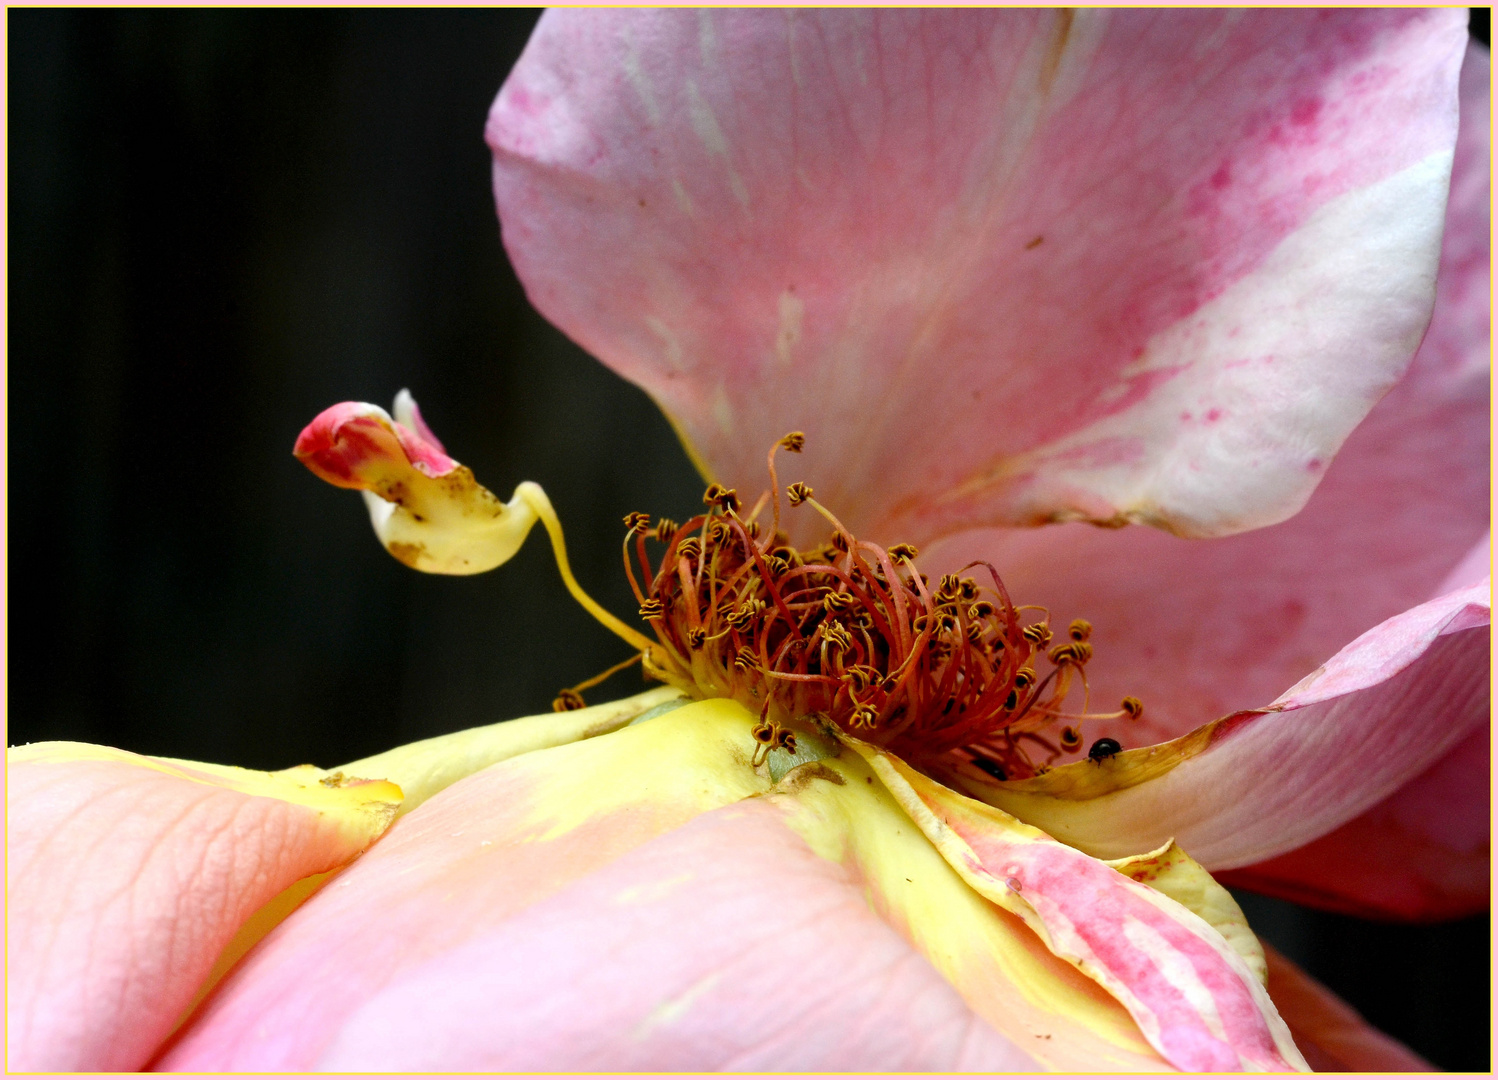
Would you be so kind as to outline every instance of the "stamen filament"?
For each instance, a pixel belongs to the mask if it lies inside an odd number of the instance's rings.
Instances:
[[[569,692],[576,694],[600,684],[615,674],[641,661],[643,653],[636,653],[630,657],[610,667],[604,671],[570,688]]]
[[[584,591],[571,571],[561,525],[549,498],[540,486],[530,481],[523,481],[515,491],[536,514],[546,528],[551,541],[558,570],[569,592],[597,621],[642,653],[654,647],[657,643],[621,621]]]

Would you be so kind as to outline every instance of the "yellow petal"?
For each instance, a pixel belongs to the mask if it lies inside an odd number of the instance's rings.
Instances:
[[[1172,1065],[1194,1071],[1307,1068],[1270,998],[1241,957],[1209,925],[1174,901],[997,809],[948,789],[877,748],[853,742],[902,807],[958,874],[978,893],[1022,918],[1054,952],[1103,985],[1127,1008],[1148,1040]]]
[[[616,730],[654,710],[685,699],[673,688],[657,688],[619,701],[568,712],[542,714],[510,720],[415,742],[344,765],[329,774],[383,777],[399,785],[405,796],[397,815],[404,815],[445,787],[492,764],[522,754],[587,739]]]
[[[842,864],[865,882],[870,904],[930,961],[983,1019],[1049,1068],[1061,1071],[1159,1071],[1170,1067],[1151,1047],[1127,1011],[1097,984],[1054,955],[1023,921],[975,892],[938,853],[863,759],[845,749],[839,756],[807,764],[789,773],[770,797],[784,809],[789,824],[822,857]]]

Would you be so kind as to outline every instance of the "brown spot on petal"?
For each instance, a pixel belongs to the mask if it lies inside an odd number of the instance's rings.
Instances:
[[[425,544],[394,541],[389,543],[387,549],[392,556],[405,565],[413,569],[419,569],[418,563],[426,553]]]

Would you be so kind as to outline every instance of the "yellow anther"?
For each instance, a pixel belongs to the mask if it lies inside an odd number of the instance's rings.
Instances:
[[[823,599],[823,609],[830,614],[847,611],[855,606],[857,602],[850,594],[833,592],[825,595]]]
[[[1088,662],[1092,655],[1092,648],[1089,643],[1084,641],[1059,644],[1049,651],[1048,656],[1051,662],[1059,667],[1067,663],[1073,663],[1079,666]]]
[[[1132,719],[1137,719],[1142,715],[1143,709],[1143,703],[1136,697],[1132,696],[1128,696],[1123,699],[1121,706],[1122,710]]]
[[[650,528],[650,515],[642,512],[632,512],[624,516],[624,524],[629,535],[639,532],[643,532]]]
[[[990,616],[994,613],[995,609],[993,604],[988,601],[980,600],[970,606],[967,613],[970,620],[979,620],[984,619]]]
[[[764,556],[764,561],[767,569],[773,577],[778,577],[786,573],[790,569],[789,564],[786,560],[772,554]]]
[[[1024,638],[1041,649],[1050,641],[1052,636],[1051,631],[1047,623],[1042,622],[1026,626],[1022,631]]]
[[[878,716],[878,710],[868,703],[864,703],[855,707],[852,712],[851,718],[854,728],[871,728],[875,726]]]
[[[642,603],[639,609],[640,616],[648,621],[663,617],[665,610],[664,605],[659,599],[649,598]]]
[[[687,640],[689,648],[695,651],[702,648],[706,640],[707,634],[705,629],[701,627],[694,627],[689,630],[687,636]]]
[[[918,550],[914,545],[907,543],[900,543],[888,549],[888,553],[891,559],[897,561],[913,561],[918,555]]]
[[[679,527],[675,521],[669,518],[661,518],[657,523],[654,531],[655,539],[661,543],[668,543],[671,537]]]
[[[703,502],[708,505],[715,506],[724,511],[735,511],[739,509],[740,502],[734,489],[727,488],[720,484],[714,483],[708,487],[703,497]]]
[[[765,606],[763,601],[756,599],[750,599],[745,601],[726,616],[725,620],[735,631],[744,632],[751,628],[762,612]]]
[[[555,712],[575,711],[585,707],[585,702],[581,694],[572,689],[563,689],[553,700],[552,707]]]
[[[1089,638],[1092,628],[1091,623],[1084,619],[1076,619],[1069,625],[1069,635],[1072,640],[1076,642],[1084,642]]]
[[[1082,735],[1073,727],[1067,726],[1060,732],[1059,744],[1062,751],[1068,753],[1077,752],[1082,746]]]
[[[1015,687],[1023,690],[1034,684],[1036,680],[1036,672],[1031,668],[1025,667],[1020,669],[1016,673],[1013,680]]]
[[[758,669],[759,665],[758,658],[751,648],[741,647],[736,654],[733,661],[733,666],[741,673],[746,673]]]
[[[805,435],[797,430],[786,434],[778,443],[778,446],[790,452],[798,453],[802,452],[805,442]]]
[[[836,622],[827,622],[822,625],[822,638],[829,646],[841,650],[845,650],[851,645],[851,639],[846,629]]]
[[[691,560],[697,560],[701,554],[701,543],[699,538],[692,536],[684,539],[677,545],[676,550],[678,558],[685,558]]]
[[[787,488],[787,492],[791,506],[796,507],[800,505],[813,495],[813,489],[804,483],[797,482],[792,484]]]

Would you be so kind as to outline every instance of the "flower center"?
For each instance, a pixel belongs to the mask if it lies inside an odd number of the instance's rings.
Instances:
[[[1000,780],[1032,777],[1082,745],[1081,721],[1140,715],[1143,706],[1131,696],[1112,714],[1067,713],[1062,704],[1079,683],[1085,692],[1091,625],[1077,618],[1057,641],[1044,608],[1014,605],[993,565],[979,560],[933,583],[915,567],[916,548],[905,543],[887,549],[855,538],[800,482],[786,488],[791,507],[809,507],[826,519],[831,531],[821,547],[793,549],[782,531],[775,449],[799,452],[805,439],[793,432],[769,451],[771,491],[745,516],[735,492],[715,484],[703,496],[708,509],[682,524],[633,513],[626,518],[625,566],[641,612],[659,641],[643,653],[645,672],[698,698],[731,697],[757,714],[760,751],[795,748],[796,733],[848,734],[891,750],[923,770],[974,769]],[[1106,738],[1093,746],[1096,761],[1118,748]],[[574,690],[558,698],[559,709],[582,704]],[[773,521],[764,529],[757,518],[773,497]]]

